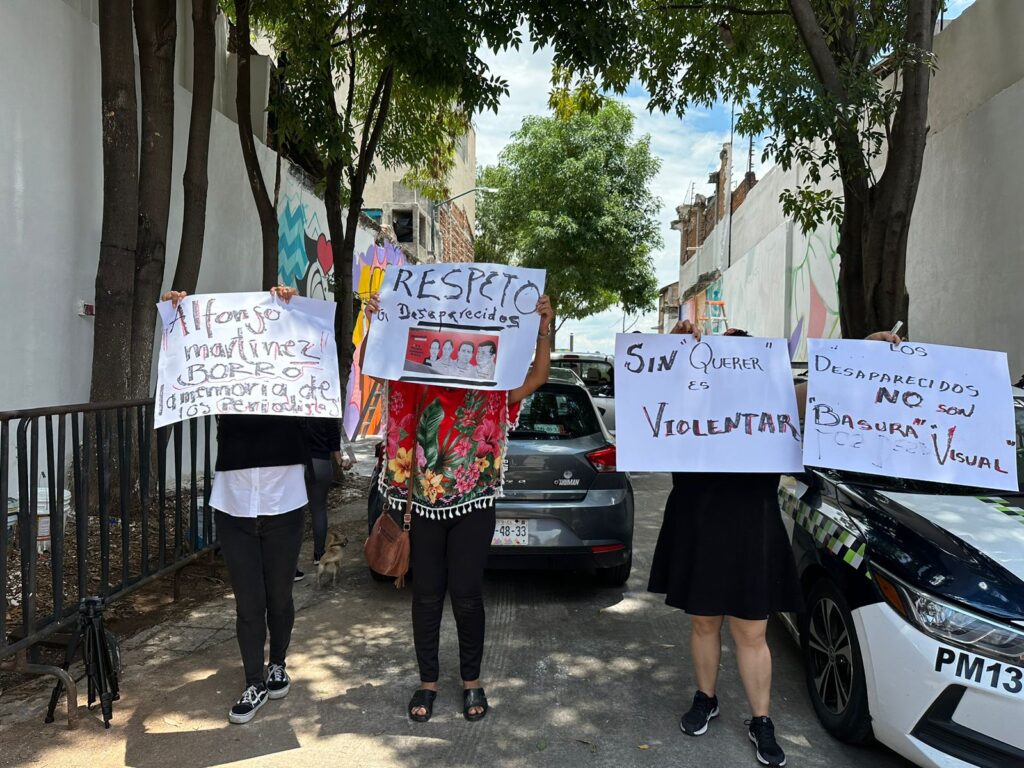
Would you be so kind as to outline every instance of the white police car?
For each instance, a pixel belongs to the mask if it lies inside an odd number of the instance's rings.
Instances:
[[[824,470],[809,470],[804,476],[784,479],[779,496],[807,600],[804,615],[783,617],[801,644],[809,693],[820,722],[838,739],[860,743],[873,737],[920,766],[1000,768],[1024,767],[1024,493],[971,493],[969,489]],[[1024,390],[1014,389],[1019,477],[1024,479]]]

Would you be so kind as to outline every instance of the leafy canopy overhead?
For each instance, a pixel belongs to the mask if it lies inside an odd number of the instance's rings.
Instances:
[[[479,235],[476,244],[477,259],[547,269],[547,289],[562,319],[579,319],[620,304],[630,313],[652,307],[657,287],[650,251],[662,244],[655,215],[661,204],[648,188],[661,162],[651,154],[649,137],[633,138],[634,115],[623,105],[607,99],[596,112],[568,109],[568,118],[529,116],[500,155],[498,165],[481,169],[478,184],[498,190],[480,197],[477,210]]]
[[[500,98],[508,92],[506,81],[490,72],[476,52],[485,42],[496,47],[518,46],[521,40],[515,25],[516,13],[487,3],[456,0],[408,0],[400,4],[379,0],[343,3],[332,0],[252,0],[253,18],[282,56],[282,88],[271,106],[290,151],[316,176],[322,179],[333,162],[344,166],[350,190],[355,177],[372,174],[375,167],[408,167],[408,182],[435,197],[446,196],[445,180],[453,164],[457,140],[469,129],[471,114],[482,109],[496,110]],[[369,139],[379,122],[379,136],[368,152]]]
[[[909,63],[931,61],[932,54],[906,41],[912,3],[905,0],[757,0],[670,2],[661,0],[583,0],[575,11],[567,11],[560,2],[549,5],[547,11],[530,14],[533,39],[555,45],[555,64],[585,81],[621,94],[636,77],[650,95],[649,108],[681,115],[692,106],[710,107],[723,100],[738,107],[737,131],[744,135],[768,135],[764,154],[787,169],[798,163],[806,182],[783,194],[784,210],[808,230],[826,220],[838,223],[842,208],[839,199],[818,184],[825,175],[869,186],[875,182],[872,166],[893,140],[902,81],[892,76]]]

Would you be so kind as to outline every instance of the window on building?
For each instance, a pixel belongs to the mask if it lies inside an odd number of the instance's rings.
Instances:
[[[376,208],[370,209],[361,209],[364,214],[375,222],[380,224],[382,219],[383,213],[382,209]]]
[[[413,214],[411,210],[396,210],[392,212],[392,225],[396,239],[400,243],[414,243]]]
[[[419,215],[419,240],[420,246],[426,248],[427,246],[427,222],[426,217],[422,214]]]

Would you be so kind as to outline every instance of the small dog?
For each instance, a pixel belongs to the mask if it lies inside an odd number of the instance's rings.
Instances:
[[[334,530],[329,530],[327,535],[325,551],[319,562],[317,569],[316,584],[317,588],[321,588],[323,578],[326,573],[330,575],[332,587],[334,585],[341,566],[342,550],[348,543],[347,537],[339,535]]]

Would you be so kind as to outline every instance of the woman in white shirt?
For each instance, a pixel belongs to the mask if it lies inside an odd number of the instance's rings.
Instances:
[[[294,620],[292,592],[304,529],[304,510],[307,503],[305,472],[311,461],[309,449],[298,418],[290,417],[247,415],[218,416],[218,454],[210,504],[215,511],[216,530],[236,601],[236,632],[245,674],[245,690],[229,712],[230,723],[248,723],[269,699],[282,699],[290,690],[290,679],[286,669],[286,656]],[[279,287],[271,292],[287,303],[295,293],[294,289]],[[176,304],[187,294],[171,291],[161,297]],[[270,643],[269,665],[264,671],[264,646],[269,629]]]

